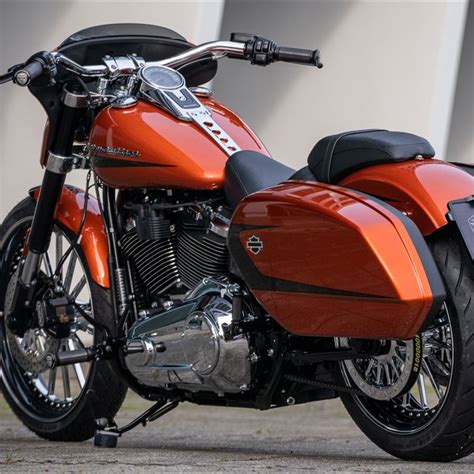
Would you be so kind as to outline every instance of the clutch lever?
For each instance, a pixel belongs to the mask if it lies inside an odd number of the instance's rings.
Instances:
[[[12,81],[14,73],[13,72],[9,72],[3,75],[0,75],[0,84],[3,84]]]
[[[0,75],[0,84],[3,84],[12,81],[16,72],[24,66],[24,63],[19,63],[8,68],[7,73],[3,74],[5,75]]]

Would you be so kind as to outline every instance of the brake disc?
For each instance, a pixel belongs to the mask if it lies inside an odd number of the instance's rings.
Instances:
[[[366,395],[376,400],[387,401],[406,393],[412,388],[418,377],[421,367],[423,352],[422,339],[419,335],[408,341],[386,341],[390,346],[387,353],[366,359],[354,359],[343,361],[341,364],[355,386]],[[350,340],[341,338],[339,342],[342,347],[350,345]]]
[[[9,281],[5,297],[5,329],[8,346],[11,354],[15,362],[25,371],[37,375],[48,369],[46,357],[49,352],[55,353],[59,351],[60,340],[53,337],[43,329],[39,328],[32,328],[26,331],[23,337],[18,337],[9,329],[8,322],[8,315],[11,313],[15,291],[18,281],[19,270],[17,269]]]

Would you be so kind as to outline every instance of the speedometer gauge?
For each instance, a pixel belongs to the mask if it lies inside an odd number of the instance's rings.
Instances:
[[[140,72],[140,79],[149,87],[155,89],[166,89],[170,90],[174,89],[178,89],[184,86],[185,82],[184,77],[176,71],[170,68],[162,66],[150,66],[143,67]]]

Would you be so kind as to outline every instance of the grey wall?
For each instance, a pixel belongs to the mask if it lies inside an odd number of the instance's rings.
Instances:
[[[320,48],[325,68],[320,71],[310,67],[279,64],[261,68],[237,61],[224,61],[214,84],[216,95],[242,115],[262,138],[274,157],[295,167],[302,167],[314,143],[323,136],[350,129],[381,128],[409,131],[425,136],[432,142],[440,157],[444,157],[466,10],[466,2],[392,2],[258,1],[226,0],[221,37],[226,38],[233,31],[244,31],[265,35],[286,46]]]
[[[98,24],[126,22],[148,23],[166,26],[179,32],[192,41],[199,42],[208,41],[216,37],[220,28],[223,0],[209,2],[183,1],[135,2],[65,0],[60,2],[42,1],[0,1],[0,71],[4,71],[10,66],[26,59],[36,51],[53,49],[71,34],[83,28]],[[39,158],[46,115],[36,99],[25,89],[10,84],[0,87],[0,222],[12,206],[24,197],[29,188],[41,182],[42,172],[39,163]],[[84,186],[84,176],[79,171],[68,175],[68,183]]]
[[[473,153],[473,24],[471,7],[454,108],[452,107],[466,11],[467,2],[380,2],[296,0],[250,1],[226,0],[221,37],[226,39],[231,31],[248,31],[270,36],[284,45],[320,48],[325,66],[321,71],[308,67],[278,64],[265,68],[254,67],[243,61],[222,60],[214,85],[215,95],[242,115],[263,139],[274,157],[295,167],[303,166],[309,151],[319,137],[347,129],[378,127],[411,131],[424,135],[432,141],[441,157],[447,141],[452,108],[454,113],[447,158],[474,162]],[[176,30],[198,43],[218,37],[224,0],[208,1],[159,1],[137,2],[64,0],[60,2],[42,1],[0,1],[0,71],[26,58],[34,51],[53,48],[72,32],[94,24],[129,21],[159,24]],[[42,172],[38,162],[45,118],[42,108],[28,92],[13,85],[0,87],[0,221],[12,206],[24,196],[28,188],[40,183]],[[83,185],[83,176],[74,172],[67,180],[79,185]]]
[[[0,87],[0,220],[3,220],[2,199],[3,188],[4,170],[5,162],[4,158],[4,153],[6,142],[5,143],[4,133],[5,121],[6,115],[2,112],[5,110],[4,105],[4,100],[5,92],[4,87]],[[2,74],[5,70],[5,66],[6,64],[3,57],[3,36],[2,32],[4,29],[3,25],[4,21],[4,16],[1,15],[1,5],[0,8],[0,71]]]
[[[449,137],[448,150],[447,155],[453,161],[459,161],[474,164],[474,4],[472,1],[469,6],[464,36],[461,60],[459,69],[455,99]]]

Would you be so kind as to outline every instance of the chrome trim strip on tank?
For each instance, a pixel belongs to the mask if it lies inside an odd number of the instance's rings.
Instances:
[[[229,156],[241,150],[241,149],[225,130],[217,124],[217,123],[212,117],[211,113],[208,109],[201,105],[198,109],[193,109],[187,112],[196,124],[209,136],[214,140],[221,149]]]

